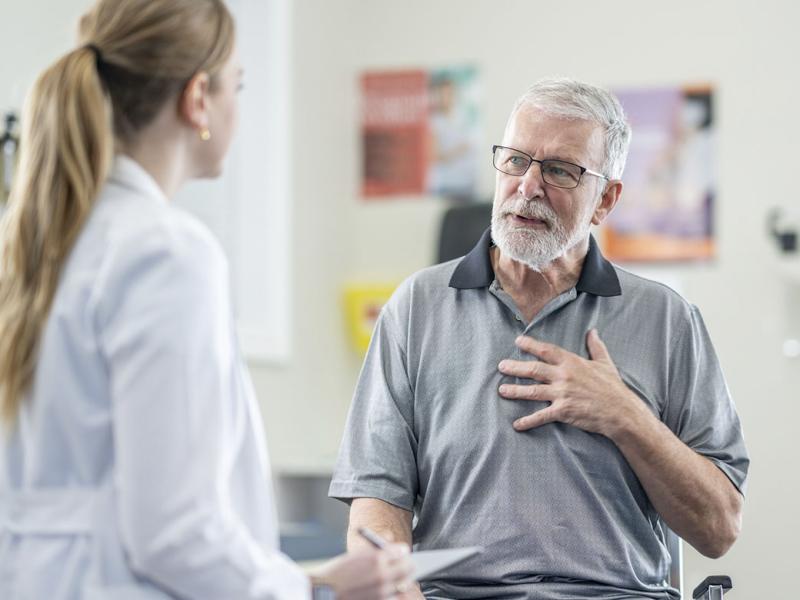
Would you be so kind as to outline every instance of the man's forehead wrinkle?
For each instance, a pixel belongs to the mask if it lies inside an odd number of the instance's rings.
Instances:
[[[565,119],[537,111],[532,115],[525,115],[521,109],[510,122],[504,137],[507,146],[520,150],[538,159],[558,159],[582,165],[588,162],[602,162],[602,156],[592,156],[596,154],[602,154],[602,144],[597,135],[602,135],[598,125],[589,121],[574,119]],[[566,121],[563,127],[552,127],[553,123],[547,121],[555,122]]]

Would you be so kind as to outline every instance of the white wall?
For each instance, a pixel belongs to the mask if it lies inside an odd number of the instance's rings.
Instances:
[[[39,72],[74,44],[77,38],[77,27],[78,19],[84,8],[90,5],[90,0],[62,0],[55,2],[41,0],[26,2],[15,0],[4,0],[0,14],[0,110],[4,113],[11,108],[20,109],[26,91],[33,83]]]
[[[795,163],[800,153],[800,125],[793,115],[800,87],[794,60],[800,53],[800,41],[795,33],[800,7],[789,1],[750,2],[678,0],[665,4],[629,0],[538,2],[514,0],[503,2],[352,0],[297,0],[294,4],[293,140],[295,152],[312,152],[320,158],[315,169],[298,168],[293,172],[292,291],[295,302],[292,324],[293,356],[286,367],[253,366],[253,376],[262,402],[273,461],[281,471],[325,472],[332,463],[360,362],[347,346],[340,302],[341,287],[346,281],[371,277],[397,279],[431,262],[441,206],[435,202],[402,201],[366,204],[359,199],[358,111],[357,78],[362,69],[474,63],[480,67],[484,82],[486,145],[500,137],[509,106],[526,85],[542,75],[565,74],[613,86],[713,81],[718,89],[719,141],[718,259],[714,264],[670,269],[667,275],[679,278],[687,295],[703,310],[741,414],[753,463],[742,538],[728,555],[715,563],[688,552],[686,577],[690,586],[712,572],[732,574],[737,589],[732,598],[788,597],[784,587],[794,574],[795,540],[800,534],[795,508],[800,491],[799,442],[793,434],[800,412],[797,404],[800,366],[779,354],[788,324],[800,325],[797,285],[794,292],[777,274],[778,262],[764,232],[764,216],[769,206],[797,206],[792,184]],[[22,98],[9,90],[13,81],[26,88],[36,72],[72,43],[76,17],[89,2],[81,0],[15,2],[0,18],[0,110]],[[488,162],[482,179],[487,195],[491,187],[492,170]],[[776,166],[788,175],[781,178],[765,178]]]

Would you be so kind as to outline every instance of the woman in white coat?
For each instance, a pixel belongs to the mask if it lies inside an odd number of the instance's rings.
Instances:
[[[337,598],[348,600],[390,597],[407,586],[411,563],[402,546],[345,555],[323,566],[310,578],[278,551],[276,520],[258,408],[237,348],[231,316],[225,256],[206,229],[168,202],[186,179],[218,176],[236,121],[236,93],[242,76],[235,50],[233,21],[221,0],[100,0],[81,21],[81,45],[40,75],[26,106],[21,159],[0,239],[0,403],[3,419],[0,448],[0,598],[7,600],[272,599]]]

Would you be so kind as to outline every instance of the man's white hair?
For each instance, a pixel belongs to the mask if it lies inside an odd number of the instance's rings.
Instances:
[[[567,78],[548,78],[537,81],[516,101],[510,119],[522,105],[532,106],[550,115],[568,118],[586,120],[596,123],[602,128],[604,135],[605,158],[602,173],[612,179],[620,179],[624,169],[631,138],[631,130],[619,101],[612,93],[600,87]]]

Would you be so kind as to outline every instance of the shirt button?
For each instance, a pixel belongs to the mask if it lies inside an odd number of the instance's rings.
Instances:
[[[520,315],[515,315],[516,320],[520,322],[522,322],[522,319]]]

